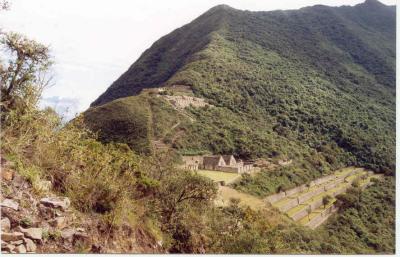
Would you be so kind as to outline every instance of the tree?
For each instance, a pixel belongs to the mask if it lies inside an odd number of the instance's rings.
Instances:
[[[277,188],[276,192],[277,190],[277,194],[278,193],[284,192],[286,189],[287,188],[283,185],[279,185]]]
[[[178,174],[174,174],[170,177],[163,181],[161,181],[162,186],[161,186],[157,196],[159,200],[160,209],[166,225],[167,225],[176,218],[176,214],[180,212],[187,204],[191,207],[207,205],[216,195],[217,189],[213,182],[199,175],[193,174],[189,172],[183,172]]]
[[[310,222],[310,215],[312,212],[311,206],[309,205],[308,204],[306,211],[307,209],[308,219]]]
[[[322,200],[323,202],[324,208],[326,208],[326,205],[330,203],[329,202],[332,200],[332,196],[331,195],[328,195],[324,196]]]
[[[52,63],[50,56],[48,47],[29,39],[22,35],[13,32],[7,33],[0,33],[0,46],[2,46],[4,56],[8,56],[7,65],[0,59],[0,69],[1,99],[2,109],[11,109],[16,107],[18,103],[24,105],[23,107],[32,106],[36,105],[43,89],[50,84],[51,79],[48,75],[48,70]],[[17,101],[22,99],[24,101]]]
[[[356,188],[360,187],[361,181],[361,179],[360,178],[356,178],[356,179],[352,181],[351,186],[352,184],[352,187]]]

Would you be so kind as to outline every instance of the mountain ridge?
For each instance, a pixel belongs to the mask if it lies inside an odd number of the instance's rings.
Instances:
[[[178,131],[180,136],[169,146],[181,154],[207,152],[222,154],[233,154],[245,159],[261,157],[297,159],[297,164],[285,171],[286,176],[302,183],[341,167],[355,165],[390,174],[394,174],[395,138],[395,9],[384,5],[377,9],[371,1],[351,7],[347,6],[337,7],[317,6],[287,11],[253,12],[218,6],[211,9],[193,21],[158,40],[98,99],[86,113],[89,126],[103,132],[103,139],[117,138],[121,142],[130,142],[129,135],[110,135],[115,132],[130,129],[138,123],[134,119],[118,120],[105,109],[112,109],[113,99],[121,99],[145,106],[147,97],[160,101],[164,98],[155,91],[150,94],[142,89],[162,88],[172,95],[190,94],[209,103],[213,108],[185,108],[195,122],[182,121],[174,133]],[[145,142],[161,139],[150,134]],[[147,120],[147,124],[154,127],[157,120]],[[114,124],[126,124],[114,131]],[[177,87],[187,87],[186,92],[180,92]],[[176,121],[176,117],[161,115],[169,119]],[[133,143],[133,150],[141,152]],[[108,103],[107,108],[102,108],[103,103]],[[123,98],[131,95],[135,97]]]
[[[252,14],[269,14],[271,15],[284,13],[296,16],[298,12],[304,12],[313,11],[316,9],[321,9],[321,12],[328,12],[331,16],[333,10],[345,10],[349,8],[356,8],[369,9],[375,5],[373,2],[366,1],[365,3],[359,4],[353,7],[344,6],[338,7],[331,7],[319,5],[310,7],[305,7],[298,10],[257,12],[241,11],[225,5],[215,6],[202,15],[197,18],[192,22],[183,26],[164,36],[157,41],[148,49],[140,57],[122,76],[113,83],[109,89],[100,96],[97,100],[93,102],[91,106],[99,105],[113,99],[138,94],[142,88],[160,86],[167,81],[169,77],[181,67],[185,61],[184,56],[197,52],[210,42],[207,40],[212,32],[219,31],[227,16],[235,13],[236,15],[249,13]],[[155,55],[151,50],[161,45],[166,44],[165,48],[173,48],[170,42],[171,38],[179,38],[187,30],[200,25],[207,31],[196,31],[193,40],[198,40],[198,43],[190,44],[192,48],[190,51],[185,48],[183,53],[177,55],[178,62],[174,67],[170,67],[166,73],[162,78],[156,78],[149,81],[145,80],[143,84],[139,85],[136,81],[128,79],[133,76],[136,77],[140,76],[140,71],[135,64],[146,63],[146,56],[151,56],[156,63],[158,59],[162,57]],[[173,52],[164,58],[172,58],[175,53]],[[380,3],[380,6],[390,10],[390,7]],[[218,27],[209,28],[210,24],[215,25],[216,22]],[[189,39],[185,38],[179,41],[184,41]],[[114,92],[115,96],[110,97]],[[381,28],[386,26],[379,26]],[[213,16],[218,16],[217,18]],[[282,19],[282,17],[277,18]]]

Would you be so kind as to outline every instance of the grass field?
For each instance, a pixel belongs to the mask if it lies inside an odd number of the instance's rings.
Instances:
[[[228,205],[231,198],[235,198],[240,200],[240,201],[239,205],[244,206],[248,206],[252,209],[255,210],[259,210],[267,207],[267,203],[262,199],[245,193],[240,192],[232,188],[224,186],[220,186],[218,192],[218,196],[216,200],[216,204],[222,206],[226,206]]]
[[[211,179],[216,182],[223,181],[227,184],[228,184],[239,178],[241,175],[236,173],[232,173],[216,171],[208,170],[198,170],[197,173],[202,176],[204,176]]]

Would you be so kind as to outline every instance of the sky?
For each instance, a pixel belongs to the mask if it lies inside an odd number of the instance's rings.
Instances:
[[[93,101],[102,93],[124,72],[139,58],[142,53],[161,37],[191,21],[212,7],[219,4],[226,4],[238,9],[254,11],[265,11],[281,9],[293,9],[320,4],[331,6],[354,5],[365,1],[363,0],[188,0],[56,0],[11,0],[11,11],[0,12],[0,26],[3,30],[20,32],[32,39],[49,46],[55,63],[52,69],[54,76],[54,85],[44,91],[41,106],[50,106],[54,108],[67,119],[71,118],[77,113],[86,110]],[[381,0],[383,4],[392,5],[396,4],[396,0]]]

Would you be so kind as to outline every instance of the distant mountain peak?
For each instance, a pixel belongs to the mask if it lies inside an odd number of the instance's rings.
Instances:
[[[236,9],[228,5],[224,4],[219,4],[221,5],[217,5],[211,8],[206,12],[208,13],[221,12],[232,11],[236,10]]]
[[[234,8],[226,4],[219,4],[221,5],[217,5],[210,9],[210,10],[215,9],[215,10],[219,9],[226,10],[230,10],[234,9]]]
[[[373,6],[384,6],[384,4],[377,0],[366,0],[364,3],[364,5]]]

